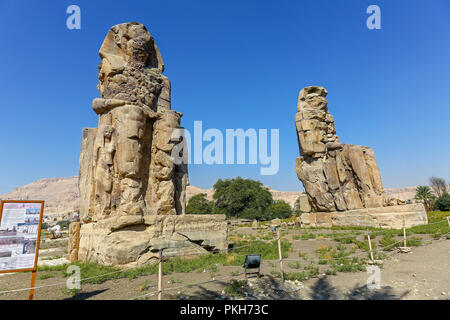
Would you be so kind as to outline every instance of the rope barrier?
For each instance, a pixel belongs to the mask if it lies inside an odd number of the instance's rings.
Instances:
[[[31,289],[39,289],[49,287],[62,285],[66,285],[67,283],[67,279],[66,281],[47,285],[37,286],[36,286],[32,288],[25,288],[9,290],[4,291],[0,291],[0,294],[9,293],[14,292],[27,291]],[[74,282],[81,282],[97,278],[99,278],[110,275],[124,272],[124,270],[119,270],[117,271],[116,271],[100,275],[85,278],[78,280],[74,280]]]

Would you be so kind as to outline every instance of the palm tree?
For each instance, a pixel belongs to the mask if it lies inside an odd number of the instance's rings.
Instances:
[[[422,202],[424,204],[426,211],[430,211],[432,210],[435,199],[435,197],[432,193],[430,187],[426,186],[417,186],[416,191],[415,200]]]

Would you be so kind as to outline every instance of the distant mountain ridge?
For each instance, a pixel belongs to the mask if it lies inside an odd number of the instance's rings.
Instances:
[[[79,201],[78,180],[77,176],[63,178],[43,178],[24,186],[19,187],[6,194],[0,195],[0,199],[5,200],[45,200],[45,213],[63,213],[75,211],[79,209]],[[408,200],[414,198],[416,187],[407,187],[405,188],[385,188],[385,192],[389,197],[396,198],[403,200]],[[279,191],[269,188],[272,195],[275,200],[284,200],[293,207],[295,202],[301,191]],[[212,200],[213,193],[213,189],[205,189],[195,186],[187,186],[187,200],[198,193],[206,193],[208,199]]]

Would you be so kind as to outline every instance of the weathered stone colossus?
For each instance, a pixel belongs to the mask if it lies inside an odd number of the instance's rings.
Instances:
[[[187,164],[174,164],[171,154],[175,145],[182,142],[183,136],[173,134],[180,126],[181,113],[171,110],[171,85],[169,79],[163,75],[164,63],[154,40],[143,24],[134,22],[116,25],[109,31],[100,49],[99,82],[98,87],[101,97],[93,100],[92,108],[99,115],[98,128],[83,128],[79,175],[81,232],[78,259],[94,260],[107,264],[126,264],[144,260],[143,256],[151,256],[153,251],[164,248],[203,247],[210,249],[220,249],[226,246],[226,224],[224,216],[217,216],[208,220],[203,217],[194,216],[186,218],[167,217],[185,214],[185,193],[188,182]],[[194,235],[194,239],[189,239],[189,234]]]
[[[300,92],[295,120],[301,157],[297,158],[296,169],[297,174],[304,186],[313,206],[316,211],[341,211],[362,208],[370,208],[383,206],[383,189],[380,175],[373,151],[368,147],[359,146],[340,143],[339,139],[336,133],[333,116],[328,111],[326,98],[327,92],[325,88],[319,87],[307,87]]]
[[[378,166],[372,149],[368,147],[346,144],[340,142],[336,132],[333,116],[328,111],[326,95],[326,88],[315,86],[305,88],[300,91],[295,121],[300,152],[301,157],[296,159],[296,172],[305,189],[312,207],[318,212],[328,212],[343,211],[367,208],[380,208],[384,206],[396,206],[403,203],[399,200],[386,198],[384,192]],[[421,217],[416,221],[426,220],[426,215],[422,207],[417,214]],[[322,219],[323,214],[316,218]],[[399,212],[405,212],[404,207]],[[416,205],[413,210],[418,210]],[[393,213],[397,210],[393,208]],[[371,213],[378,210],[372,210]]]

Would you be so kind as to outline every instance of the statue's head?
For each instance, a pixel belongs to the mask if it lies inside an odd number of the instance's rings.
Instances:
[[[327,101],[326,97],[328,93],[324,87],[316,86],[310,86],[302,89],[299,94],[298,100],[297,111],[301,112],[300,111],[305,108],[312,108],[323,109],[327,107]]]
[[[144,25],[136,22],[130,22],[116,25],[111,28],[103,42],[99,52],[102,62],[100,66],[100,76],[104,75],[107,76],[112,73],[117,73],[122,71],[127,66],[131,66],[138,69],[144,67],[160,69],[158,70],[163,73],[164,65],[160,53],[153,38]]]
[[[105,125],[103,129],[103,134],[105,138],[110,139],[113,133],[114,129],[111,125]]]

